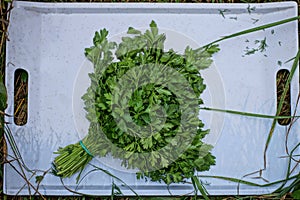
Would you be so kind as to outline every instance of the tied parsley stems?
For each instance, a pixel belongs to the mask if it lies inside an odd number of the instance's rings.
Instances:
[[[53,173],[58,176],[69,177],[71,176],[75,173],[73,172],[82,171],[87,164],[91,161],[93,157],[87,153],[80,143],[75,143],[77,144],[69,145],[65,148],[61,148],[56,152],[55,153],[60,155],[55,158],[55,162],[53,162]],[[80,175],[77,177],[77,181],[79,179]]]

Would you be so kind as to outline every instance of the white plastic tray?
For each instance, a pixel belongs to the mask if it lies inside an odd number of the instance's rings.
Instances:
[[[155,20],[162,32],[167,32],[167,47],[180,51],[188,44],[194,47],[199,47],[228,34],[261,25],[296,16],[298,5],[294,2],[259,4],[177,4],[115,3],[92,4],[86,3],[36,3],[15,1],[11,16],[7,49],[6,84],[8,91],[8,114],[13,114],[14,73],[17,68],[25,69],[29,75],[29,88],[28,123],[23,126],[15,125],[12,118],[6,117],[25,162],[31,169],[49,169],[55,156],[53,153],[58,147],[77,142],[86,134],[88,124],[84,118],[80,96],[89,83],[87,77],[88,69],[83,67],[85,62],[84,48],[91,46],[94,32],[104,28],[108,29],[112,39],[125,32],[129,26],[140,28],[148,27],[151,20]],[[204,95],[205,106],[272,115],[276,113],[276,74],[279,69],[291,69],[292,62],[283,63],[294,57],[298,49],[297,21],[289,23],[229,40],[220,43],[221,50],[214,58],[214,66],[202,72],[208,87]],[[263,168],[263,155],[264,147],[273,119],[262,119],[204,111],[200,115],[211,132],[206,141],[214,145],[213,153],[216,157],[216,164],[210,171],[199,174],[225,176],[240,178],[249,173]],[[286,176],[287,159],[280,157],[286,155],[284,146],[286,127],[277,125],[267,154],[267,167],[262,176],[269,181],[282,180]],[[118,162],[107,159],[105,163],[94,158],[93,162],[121,178],[140,195],[170,195],[166,185],[142,180],[136,180],[135,174],[117,169]],[[262,188],[241,185],[237,192],[237,183],[215,179],[201,179],[209,184],[206,187],[209,193],[215,195],[238,194],[258,194],[272,192],[277,186]],[[110,195],[111,191],[112,178],[98,171],[85,179],[78,188],[79,192],[100,195]],[[20,191],[25,182],[9,165],[5,165],[4,194],[29,194],[28,188]],[[70,195],[58,178],[50,174],[43,180],[39,190],[43,195]],[[293,112],[299,89],[299,70],[297,70],[291,84],[291,103]],[[180,195],[193,192],[192,184],[173,184],[169,189],[172,194]],[[265,52],[258,52],[253,55],[245,55],[245,50],[256,47],[255,40],[263,40],[265,37],[268,45]],[[299,120],[290,133],[288,145],[292,147],[299,142]],[[74,189],[76,186],[74,177],[65,180],[65,184]],[[254,179],[250,176],[243,179],[259,183],[265,183],[259,179]],[[132,195],[131,191],[125,187],[121,187],[124,195]],[[284,64],[279,67],[278,60]],[[34,177],[31,182],[36,185]],[[300,115],[298,108],[296,115]],[[112,167],[106,165],[110,162]]]

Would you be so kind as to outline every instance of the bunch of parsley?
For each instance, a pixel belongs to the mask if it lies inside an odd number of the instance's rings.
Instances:
[[[91,84],[86,93],[82,98],[85,103],[85,107],[90,125],[87,136],[79,143],[73,144],[60,149],[55,153],[59,154],[53,162],[53,170],[56,175],[63,177],[69,177],[79,171],[81,172],[94,156],[104,157],[109,154],[114,157],[122,160],[122,166],[138,169],[137,178],[147,177],[154,181],[163,181],[167,184],[182,182],[194,175],[195,171],[202,171],[209,170],[210,166],[215,164],[215,159],[210,152],[212,146],[205,144],[201,141],[209,131],[203,129],[204,124],[198,119],[199,105],[203,103],[199,95],[206,89],[199,71],[210,66],[212,62],[211,56],[220,50],[215,44],[206,48],[192,49],[187,46],[183,56],[172,50],[164,51],[165,34],[159,34],[156,23],[152,20],[149,31],[142,32],[130,27],[127,33],[133,37],[123,37],[120,44],[108,41],[108,31],[103,29],[96,33],[93,40],[94,46],[85,49],[85,55],[94,64],[94,73],[89,74],[91,80]],[[139,86],[131,93],[128,102],[122,93],[117,91],[119,81],[130,71],[138,67],[142,70],[149,69],[145,74],[135,76],[148,78],[155,75],[159,71],[173,70],[167,72],[172,76],[167,79],[173,86],[180,88],[180,81],[172,77],[173,72],[180,73],[189,84],[196,97],[191,103],[179,101],[177,94],[165,85],[157,82],[149,82]],[[151,124],[151,129],[158,130],[147,137],[140,137],[139,132],[132,130],[125,125],[133,121],[136,126],[144,127]],[[195,133],[183,152],[176,152],[179,146],[191,136],[191,132]],[[115,102],[125,102],[128,108],[127,112]],[[181,135],[176,141],[171,139],[177,136],[179,131]],[[158,151],[168,145],[171,146],[164,151]],[[129,80],[128,84],[136,84]],[[163,113],[160,112],[163,107]]]

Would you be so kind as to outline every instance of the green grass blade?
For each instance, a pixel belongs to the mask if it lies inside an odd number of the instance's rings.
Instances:
[[[245,112],[237,111],[233,110],[229,110],[213,108],[205,107],[201,107],[200,109],[204,110],[220,112],[228,113],[237,115],[241,115],[245,116],[261,118],[274,119],[282,119],[295,118],[299,118],[300,116],[277,116],[276,114],[276,116],[261,114]]]
[[[198,177],[205,178],[211,178],[223,180],[237,183],[241,184],[250,185],[248,186],[264,187],[268,187],[277,184],[285,182],[287,179],[280,180],[269,183],[263,184],[258,184],[253,182],[247,181],[240,179],[230,177],[218,176],[201,175],[198,175]],[[299,179],[299,174],[288,178],[288,180]]]
[[[207,195],[208,194],[206,190],[200,182],[197,176],[193,176],[192,179],[193,186],[194,185],[196,185],[201,194],[205,200],[209,200],[209,199]]]
[[[222,41],[225,40],[236,37],[247,34],[258,31],[263,30],[276,26],[291,22],[300,19],[300,16],[296,16],[298,17],[294,17],[290,18],[275,22],[259,26],[245,30],[229,35],[225,36],[210,43],[204,46],[203,47],[203,48],[207,48],[212,45]]]
[[[198,195],[198,191],[197,186],[192,176],[192,180],[191,178],[194,189],[195,194],[193,199],[197,199]]]
[[[0,111],[4,112],[4,111],[7,107],[7,91],[5,86],[4,83],[2,74],[0,74]]]
[[[113,200],[114,198],[114,181],[112,184],[111,190],[111,194],[110,199]]]
[[[16,143],[13,135],[10,129],[6,124],[5,126],[5,131],[4,131],[6,139],[7,139],[8,143],[9,144],[11,148],[15,158],[19,165],[19,166],[23,173],[24,174],[26,173],[22,170],[25,169],[28,173],[29,172],[33,173],[33,171],[27,167],[21,155],[18,147]]]

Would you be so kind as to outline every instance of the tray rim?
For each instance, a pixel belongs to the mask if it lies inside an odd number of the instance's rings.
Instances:
[[[240,9],[244,7],[247,8],[247,6],[255,6],[257,10],[264,9],[273,9],[275,8],[279,10],[281,9],[298,8],[298,4],[294,1],[275,2],[265,3],[143,3],[133,2],[117,3],[119,2],[113,3],[103,3],[105,2],[89,3],[84,2],[82,3],[68,3],[70,2],[64,3],[65,2],[59,3],[36,2],[26,1],[22,1],[16,0],[18,1],[14,1],[14,7],[34,10],[38,12],[37,8],[42,9],[39,11],[54,12],[50,9],[53,9],[56,13],[58,8],[75,9],[88,8],[111,9],[116,8],[127,9],[131,8],[146,9],[169,9],[173,10],[204,9],[218,9],[231,7],[229,8],[234,9]]]

